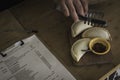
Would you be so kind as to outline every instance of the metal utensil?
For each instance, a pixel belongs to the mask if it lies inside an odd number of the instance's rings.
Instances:
[[[85,16],[83,16],[79,15],[79,19],[80,19],[84,20],[85,24],[91,25],[97,27],[107,27],[107,23],[104,19],[103,21],[104,13],[103,12],[91,10],[87,12],[89,13]]]

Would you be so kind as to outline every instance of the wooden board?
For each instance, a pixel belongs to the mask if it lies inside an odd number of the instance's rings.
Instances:
[[[112,61],[112,52],[110,51],[109,53],[101,56],[99,55],[97,55],[91,52],[86,52],[86,54],[84,54],[82,58],[81,58],[79,62],[77,62],[73,60],[73,63],[78,66],[90,65],[97,64],[102,64],[111,63]],[[76,40],[77,42],[77,40],[82,38],[81,35],[82,33],[77,36],[78,37],[73,38],[71,34],[71,30],[69,28],[68,30],[68,34],[71,47]]]

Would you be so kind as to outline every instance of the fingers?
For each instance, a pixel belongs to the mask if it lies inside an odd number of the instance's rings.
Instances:
[[[63,12],[66,16],[71,16],[72,18],[75,22],[79,20],[78,14],[82,15],[82,16],[85,16],[85,14],[87,14],[88,11],[88,3],[87,0],[60,0],[61,6]],[[79,13],[77,14],[77,13]]]
[[[86,0],[80,0],[84,9],[84,13],[87,14],[88,10],[88,1]]]
[[[81,0],[74,0],[74,6],[75,6],[78,13],[79,14],[83,16],[85,15],[84,9],[81,2],[79,1]]]
[[[75,22],[79,20],[78,16],[76,12],[76,10],[73,4],[72,0],[67,0],[66,3],[69,9],[71,17],[72,17]]]
[[[62,10],[65,15],[65,16],[69,16],[70,14],[67,6],[66,5],[64,0],[61,0],[61,6]]]

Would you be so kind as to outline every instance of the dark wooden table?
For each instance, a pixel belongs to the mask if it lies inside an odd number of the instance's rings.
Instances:
[[[120,50],[119,47],[120,43],[120,39],[119,35],[120,29],[119,24],[120,26],[120,16],[119,18],[120,10],[119,5],[120,1],[118,0],[110,0],[107,2],[105,2],[100,4],[94,5],[95,9],[99,9],[103,11],[105,13],[105,17],[109,22],[110,24],[108,28],[107,28],[110,32],[112,36],[113,40],[112,43],[113,61],[112,63],[114,64],[110,64],[94,65],[77,67],[72,64],[72,59],[70,53],[70,46],[67,33],[68,28],[70,28],[73,22],[71,19],[67,18],[64,17],[60,12],[56,11],[54,5],[52,1],[48,0],[25,0],[25,1],[9,9],[2,12],[0,12],[0,50],[2,50],[9,46],[15,42],[31,35],[31,33],[26,33],[26,31],[33,30],[37,30],[39,31],[36,35],[41,39],[43,40],[45,44],[53,53],[63,64],[73,75],[78,80],[97,80],[106,73],[110,70],[116,65],[120,63],[120,53],[119,55]]]

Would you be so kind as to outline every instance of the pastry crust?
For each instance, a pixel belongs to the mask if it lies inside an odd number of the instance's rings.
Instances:
[[[93,27],[93,28],[88,29],[82,33],[82,37],[85,38],[97,38],[95,37],[102,38],[108,40],[112,40],[111,36],[109,32],[109,31],[104,28],[97,27]]]
[[[87,52],[81,50],[88,50],[88,47],[90,40],[89,38],[85,38],[77,40],[72,46],[71,49],[71,54],[73,58],[76,62],[79,62],[80,58]]]
[[[75,37],[85,30],[93,26],[86,24],[84,24],[84,21],[79,21],[74,23],[73,24],[71,27],[71,31],[72,37]]]

